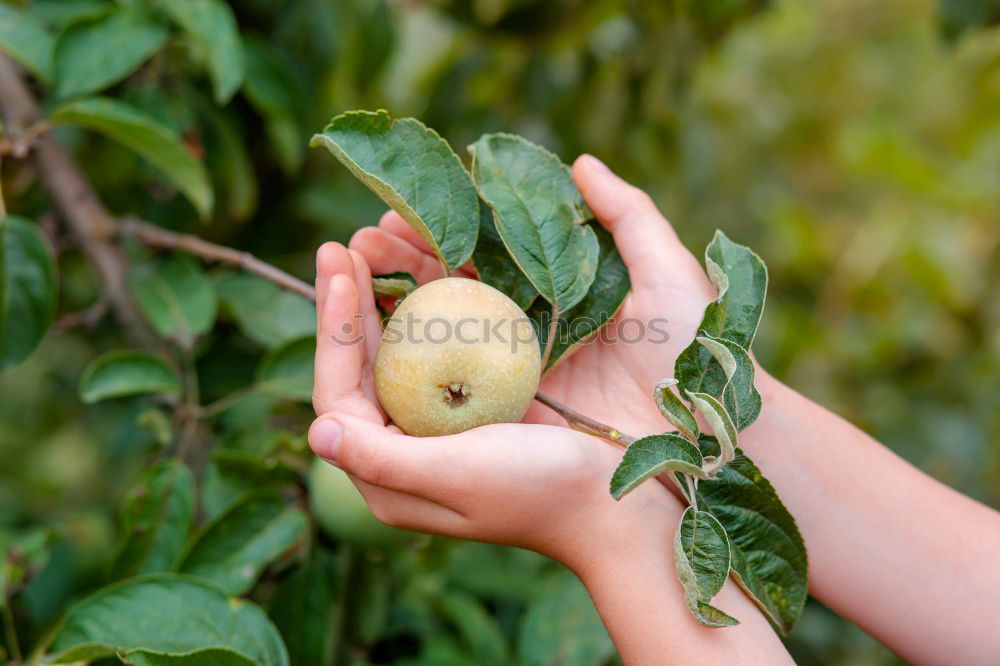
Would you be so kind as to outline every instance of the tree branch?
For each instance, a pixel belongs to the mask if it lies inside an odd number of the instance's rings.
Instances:
[[[197,256],[209,262],[218,262],[238,267],[245,271],[263,278],[283,288],[296,293],[310,300],[315,301],[315,291],[313,287],[301,280],[253,256],[252,254],[212,243],[193,235],[176,233],[129,216],[115,223],[116,232],[134,237],[147,246],[184,252]]]
[[[606,439],[626,448],[637,440],[633,437],[628,435],[613,427],[590,418],[540,392],[536,392],[535,399],[548,407],[565,419],[571,428],[579,431]]]
[[[50,132],[36,100],[22,78],[18,68],[8,57],[0,52],[0,111],[12,140],[16,145],[29,145],[33,148],[42,181],[100,278],[105,296],[132,343],[154,348],[158,345],[126,287],[127,259],[114,242],[116,235],[127,234],[148,246],[185,252],[209,261],[233,265],[315,302],[315,291],[312,286],[246,252],[208,242],[195,236],[173,232],[134,218],[115,219],[110,216],[77,164]],[[539,392],[535,398],[563,417],[572,428],[627,447],[636,439],[612,427],[589,418]]]
[[[50,132],[33,136],[31,145],[42,182],[98,275],[103,291],[126,335],[133,344],[156,348],[157,343],[127,290],[126,275],[128,266],[126,257],[112,241],[113,227],[110,217],[77,164]],[[0,54],[0,111],[13,141],[18,142],[22,133],[31,128],[45,127],[40,107],[23,79],[17,66],[5,54]]]

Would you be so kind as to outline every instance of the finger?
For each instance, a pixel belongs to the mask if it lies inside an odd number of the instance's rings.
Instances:
[[[389,211],[380,219],[379,228],[406,241],[425,254],[439,261],[437,256],[425,239],[398,214],[394,211]],[[452,271],[452,275],[474,279],[478,278],[475,269],[471,260],[463,266]]]
[[[442,475],[440,470],[452,468],[460,459],[457,451],[443,438],[415,438],[400,434],[389,428],[349,413],[338,412],[320,417],[313,423],[309,433],[309,443],[315,454],[332,463],[365,484],[418,496],[434,501],[454,490],[447,478],[455,475]]]
[[[373,362],[378,347],[382,332],[380,317],[376,308],[371,279],[371,273],[367,263],[359,252],[350,249],[349,253],[353,264],[355,280],[360,295],[360,306],[367,359]]]
[[[436,256],[429,243],[407,222],[400,215],[391,209],[385,213],[381,218],[378,224],[378,228],[382,229],[393,235],[398,237],[414,246],[417,249],[425,254]]]
[[[375,517],[380,521],[392,527],[419,532],[457,537],[462,536],[469,522],[458,511],[421,497],[368,484],[354,477],[350,478],[361,493]]]
[[[333,275],[330,279],[323,310],[318,313],[318,321],[313,402],[317,415],[336,410],[383,423],[381,413],[362,391],[361,376],[365,355],[359,318],[359,294],[355,280],[344,273]]]
[[[634,283],[650,285],[661,279],[664,265],[694,268],[701,272],[700,264],[680,242],[670,223],[664,218],[648,195],[615,175],[598,159],[590,155],[582,155],[575,162],[572,169],[573,177],[586,202],[604,228],[612,234],[616,245],[629,269],[630,277]]]
[[[342,273],[353,277],[353,264],[347,250],[343,245],[333,242],[327,242],[320,246],[317,252],[316,263],[316,307],[317,315],[322,312],[325,304],[330,282],[330,278],[334,275]]]
[[[350,248],[361,254],[375,275],[403,271],[410,273],[421,284],[443,277],[443,269],[438,259],[419,250],[410,243],[382,229],[373,227],[365,227],[356,232],[349,243]]]

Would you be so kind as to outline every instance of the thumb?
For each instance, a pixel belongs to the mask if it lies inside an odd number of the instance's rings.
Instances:
[[[629,269],[630,278],[638,286],[650,286],[661,281],[664,267],[693,269],[700,273],[702,269],[691,253],[682,245],[670,223],[664,218],[648,194],[617,176],[602,162],[592,155],[584,154],[573,163],[572,175],[587,204],[603,227],[611,233],[624,261]]]
[[[320,457],[367,484],[416,495],[425,495],[447,464],[443,459],[447,452],[417,438],[404,435],[393,428],[347,413],[329,413],[318,418],[310,428],[308,439],[312,450]]]

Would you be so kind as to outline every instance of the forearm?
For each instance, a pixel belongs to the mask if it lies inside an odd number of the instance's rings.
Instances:
[[[735,627],[710,629],[702,626],[695,620],[685,605],[683,589],[675,574],[672,548],[673,528],[667,533],[650,529],[638,532],[624,529],[622,534],[608,535],[607,543],[614,544],[600,554],[598,559],[577,570],[587,589],[625,664],[629,666],[676,664],[766,664],[770,666],[792,662],[785,648],[762,614],[730,578],[712,603],[742,622]],[[657,516],[657,521],[667,520],[674,526],[681,515],[679,504],[669,517]],[[629,539],[625,548],[620,545],[623,538]]]
[[[799,523],[810,555],[810,592],[834,610],[852,620],[908,660],[921,663],[986,663],[1000,655],[1000,639],[995,626],[1000,613],[1000,571],[993,564],[1000,547],[1000,514],[960,494],[929,477],[844,420],[763,374],[760,383],[765,405],[760,420],[741,436],[741,445],[767,475]]]

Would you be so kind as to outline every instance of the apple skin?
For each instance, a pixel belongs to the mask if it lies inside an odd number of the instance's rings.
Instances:
[[[414,542],[421,536],[417,533],[392,527],[381,522],[372,514],[363,497],[346,473],[320,459],[315,459],[309,471],[308,480],[310,508],[323,532],[348,545],[364,548],[368,547],[387,548],[405,545]]]
[[[539,345],[531,321],[512,300],[494,288],[475,280],[451,277],[429,282],[407,296],[386,325],[374,363],[375,389],[380,402],[392,420],[407,434],[419,436],[448,435],[491,423],[519,422],[529,407],[538,387],[541,365]]]

